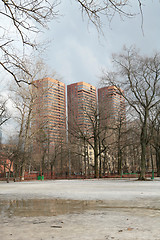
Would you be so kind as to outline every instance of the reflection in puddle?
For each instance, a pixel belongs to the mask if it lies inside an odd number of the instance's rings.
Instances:
[[[4,201],[0,202],[0,214],[4,214],[10,217],[13,216],[27,217],[48,216],[60,215],[65,214],[76,213],[80,213],[86,210],[93,210],[99,209],[101,201],[85,201],[73,200],[53,199],[29,199],[27,200],[16,200]]]

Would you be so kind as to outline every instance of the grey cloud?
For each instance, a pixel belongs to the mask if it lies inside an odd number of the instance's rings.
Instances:
[[[111,57],[112,53],[120,51],[124,45],[129,46],[135,44],[143,53],[150,54],[155,49],[160,50],[159,37],[160,39],[160,17],[159,13],[160,5],[159,1],[147,0],[143,8],[144,22],[143,21],[144,36],[141,27],[141,16],[139,15],[132,19],[126,19],[122,20],[116,15],[109,26],[108,22],[105,18],[105,27],[103,28],[105,37],[100,36],[100,40],[96,28],[91,24],[87,25],[86,17],[83,22],[77,3],[73,1],[63,1],[59,11],[64,15],[56,22],[52,22],[50,25],[50,31],[46,33],[49,38],[53,39],[51,44],[46,53],[48,60],[48,64],[61,75],[65,83],[69,84],[73,82],[84,81],[96,85],[99,81],[98,77],[100,74],[100,70],[106,66],[107,68],[111,68]],[[137,6],[133,0],[135,7],[135,12],[138,12]]]

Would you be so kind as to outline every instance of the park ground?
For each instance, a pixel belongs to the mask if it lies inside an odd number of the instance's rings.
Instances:
[[[131,239],[160,240],[160,177],[153,180],[143,181],[138,181],[135,179],[112,179],[68,180],[35,181],[29,182],[11,182],[8,184],[5,182],[0,182],[0,240],[77,240],[129,240]]]

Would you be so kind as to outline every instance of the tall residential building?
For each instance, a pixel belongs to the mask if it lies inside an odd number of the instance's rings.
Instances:
[[[90,84],[83,82],[78,82],[67,86],[67,90],[68,110],[68,127],[69,133],[73,129],[79,129],[82,131],[89,131],[89,130],[91,126],[90,116],[92,116],[96,108],[96,88]]]
[[[107,151],[108,156],[110,160],[108,161],[107,159],[107,163],[106,167],[110,171],[115,172],[118,168],[118,173],[120,174],[123,166],[122,163],[122,145],[123,147],[126,142],[126,134],[125,136],[126,128],[126,118],[125,99],[123,96],[123,91],[124,90],[118,89],[114,86],[107,86],[109,87],[105,87],[98,89],[98,98],[99,112],[100,124],[102,131],[102,137],[105,138],[105,142],[109,147]],[[123,163],[123,164],[127,164],[127,160],[126,159]],[[123,155],[123,159],[124,161],[124,157]],[[103,132],[104,129],[104,134]]]
[[[126,117],[125,100],[121,93],[119,91],[115,86],[108,86],[110,87],[105,87],[98,89],[98,100],[99,110],[102,121],[103,122],[109,122],[113,123],[114,120],[118,121],[122,120],[124,121]],[[123,90],[119,90],[122,92],[123,94]]]
[[[0,126],[0,148],[1,150],[2,140],[2,130]]]
[[[65,88],[65,84],[57,80],[50,78],[46,78],[38,80],[37,80],[33,82],[33,91],[35,102],[33,106],[33,114],[32,127],[32,131],[38,129],[39,132],[42,133],[42,131],[39,131],[41,128],[45,134],[48,138],[48,140],[51,145],[55,145],[58,141],[60,141],[62,137],[65,138],[66,134],[66,101]]]

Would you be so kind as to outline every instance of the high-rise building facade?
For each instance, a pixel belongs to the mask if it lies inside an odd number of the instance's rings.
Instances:
[[[68,110],[68,128],[69,132],[74,128],[80,129],[83,131],[88,131],[89,128],[91,124],[89,117],[93,115],[93,112],[96,108],[96,88],[90,84],[83,82],[78,82],[67,86],[67,90]]]
[[[99,111],[101,118],[103,122],[109,122],[113,123],[113,121],[125,120],[126,114],[125,104],[125,100],[122,93],[123,93],[123,89],[119,91],[115,86],[107,86],[109,87],[105,87],[98,89],[98,99]]]
[[[45,78],[43,79],[34,81],[33,84],[33,93],[35,96],[35,103],[33,108],[33,112],[32,129],[42,129],[47,137],[48,137],[48,140],[51,145],[55,145],[62,137],[65,138],[66,134],[66,101],[65,88],[65,84],[57,80],[50,78]]]
[[[126,118],[125,99],[123,96],[124,92],[120,89],[118,89],[114,86],[107,86],[109,87],[105,87],[98,89],[98,99],[99,113],[100,125],[102,133],[102,138],[106,139],[105,140],[105,144],[108,146],[107,153],[109,160],[109,162],[107,159],[107,162],[105,166],[108,171],[116,172],[117,170],[120,175],[123,166],[122,163],[122,148],[126,142],[126,134],[125,136],[126,128]],[[127,160],[126,158],[123,164],[127,164]],[[123,155],[123,160],[124,160],[124,156]]]
[[[2,140],[2,130],[0,126],[0,148],[1,150]]]

